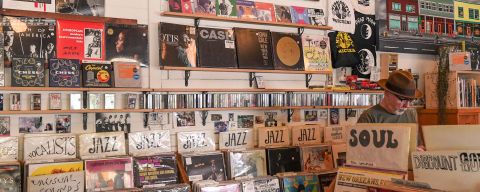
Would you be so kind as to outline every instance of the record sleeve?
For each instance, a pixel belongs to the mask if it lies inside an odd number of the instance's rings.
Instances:
[[[292,126],[291,128],[292,134],[292,144],[293,146],[297,146],[314,145],[323,143],[323,138],[324,128],[319,125],[302,125],[298,126]]]
[[[258,150],[236,151],[225,152],[228,154],[228,163],[230,166],[228,170],[229,178],[237,180],[247,178],[254,178],[267,175],[266,160],[265,149],[260,149]]]
[[[235,40],[233,30],[229,29],[220,29],[199,27],[197,33],[198,31],[198,45],[199,67],[226,68],[237,68],[237,63],[235,45]],[[223,55],[220,58],[219,55]]]
[[[87,22],[67,20],[57,20],[57,46],[58,58],[68,59],[89,60],[105,60],[105,36],[104,32],[105,28],[104,23],[91,22]]]
[[[79,151],[81,159],[97,158],[101,157],[114,156],[126,155],[125,142],[125,137],[124,132],[109,132],[107,133],[97,133],[83,134],[79,136]]]
[[[12,0],[2,0],[2,8],[32,11],[43,12],[47,12],[54,13],[55,11],[55,0],[47,1],[40,1],[36,2],[30,1],[31,2],[26,1]]]
[[[151,155],[168,152],[172,152],[172,147],[170,137],[170,131],[166,130],[154,130],[152,131],[138,132],[130,133],[128,134],[129,148],[129,154],[133,156],[142,155]]]
[[[169,185],[161,187],[147,188],[143,189],[144,192],[190,192],[191,190],[190,185],[185,183],[181,183],[183,184],[179,184]]]
[[[134,186],[133,162],[131,157],[123,157],[121,158],[98,159],[94,160],[85,160],[85,180],[86,188],[85,186],[87,192],[93,191],[116,190],[131,188],[135,187]]]
[[[10,136],[10,117],[8,116],[0,116],[0,137],[9,136]]]
[[[81,87],[81,68],[79,60],[69,59],[50,59],[49,66],[49,87]]]
[[[14,87],[45,87],[45,76],[44,69],[43,60],[38,58],[13,58],[12,64],[11,75],[11,85]]]
[[[55,127],[56,133],[71,133],[71,127],[72,123],[71,119],[71,115],[59,114],[57,115],[55,115]]]
[[[4,162],[10,161],[14,161],[18,160],[19,142],[19,141],[18,137],[0,137],[0,160]]]
[[[321,173],[318,175],[320,186],[321,192],[327,192],[327,190],[330,186],[331,183],[335,180],[337,173],[336,171],[331,171],[333,172],[327,172]]]
[[[3,19],[4,47],[4,54],[5,64],[9,67],[14,57],[15,58],[35,58],[41,60],[42,64],[47,63],[49,59],[56,57],[56,35],[55,20],[51,19],[5,16]]]
[[[311,25],[322,26],[326,26],[327,24],[327,18],[326,11],[326,7],[322,7],[324,8],[307,8],[307,12],[309,20]]]
[[[186,13],[193,13],[193,9],[192,2],[191,0],[168,0],[169,10],[169,11],[173,12]]]
[[[298,174],[300,175],[282,177],[283,189],[284,192],[293,192],[302,191],[317,192],[321,192],[320,186],[319,185],[319,181],[317,176],[312,174]]]
[[[238,67],[245,69],[273,69],[272,57],[271,48],[271,36],[269,30],[262,30],[239,28],[235,28],[234,31],[236,42],[237,53]]]
[[[255,7],[257,20],[262,21],[267,21],[269,22],[276,21],[274,5],[272,3],[256,2],[255,3]]]
[[[214,131],[195,131],[193,132],[178,132],[177,135],[177,149],[179,153],[198,152],[202,152],[215,151],[216,146],[215,145]]]
[[[88,108],[91,109],[101,109],[100,105],[101,99],[101,94],[99,93],[88,93]]]
[[[60,190],[62,189],[74,191],[85,191],[84,186],[85,176],[83,171],[76,172],[72,172],[62,173],[50,175],[37,176],[27,177],[27,192],[49,191],[50,190]]]
[[[300,36],[295,34],[280,33],[276,32],[272,32],[272,43],[274,55],[274,63],[275,69],[286,70],[304,70],[304,64],[302,52],[302,41]]]
[[[149,67],[149,54],[148,31],[148,25],[130,25],[110,24],[106,24],[106,59],[111,61],[138,62],[143,67]]]
[[[22,177],[21,168],[19,163],[8,163],[3,164],[0,164],[0,180],[3,181],[9,181],[1,184],[3,185],[0,185],[0,191],[17,192],[21,192],[22,190]]]
[[[224,161],[224,157],[222,153],[208,153],[204,154],[184,155],[183,157],[184,165],[186,169],[187,174],[191,182],[203,180],[207,180],[222,181],[226,180],[226,174]]]
[[[216,0],[216,10],[217,16],[230,17],[237,17],[236,2],[238,1],[234,0]]]
[[[301,170],[301,166],[300,149],[296,147],[291,147],[287,148],[272,148],[266,149],[268,165],[268,171],[269,175],[274,175],[278,173],[289,172],[300,172]]]
[[[289,6],[277,5],[275,5],[276,20],[277,22],[288,23],[292,23],[292,16],[291,11]]]
[[[329,169],[333,169],[333,164],[332,160],[334,160],[328,157],[332,154],[331,147],[332,146],[326,145],[319,145],[317,146],[301,147],[302,166],[302,170],[305,172],[317,172],[324,171]]]
[[[377,171],[346,167],[338,168],[336,183],[335,184],[335,191],[344,192],[362,192],[366,191],[366,183],[374,186],[385,185],[386,181],[390,181],[393,179],[404,179],[404,174],[392,173]],[[363,182],[368,181],[370,182]]]
[[[197,36],[194,27],[190,26],[167,23],[160,23],[159,28],[160,64],[162,66],[191,67],[196,67],[196,59],[197,51],[196,42]]]
[[[21,102],[20,95],[21,97],[20,93],[10,93],[9,97],[10,101],[10,110],[13,111],[17,111],[21,110]]]
[[[310,22],[308,14],[308,8],[296,6],[293,6],[289,8],[291,8],[292,22],[292,23],[303,24],[310,24]]]
[[[135,62],[124,62],[116,61],[118,62],[113,62],[114,76],[115,83],[115,87],[126,87],[141,88],[142,86],[142,77],[141,73],[140,64]]]
[[[30,110],[41,110],[41,94],[31,94],[30,103],[31,107],[30,105]]]
[[[347,161],[346,156],[347,158],[347,144],[345,143],[339,143],[337,144],[332,144],[332,149],[333,157],[335,168],[344,167]]]
[[[59,13],[64,13],[78,15],[91,16],[95,16],[104,17],[105,15],[105,0],[97,0],[93,1],[89,0],[73,0],[75,1],[68,0],[53,0],[54,5],[56,1],[56,12]]]
[[[216,15],[215,0],[193,0],[194,9],[196,14],[203,14],[212,15]]]
[[[270,176],[267,176],[263,177],[258,177],[253,179],[245,180],[242,181],[242,186],[243,192],[280,192],[280,183],[278,178],[276,177]]]
[[[258,129],[258,146],[261,147],[283,147],[290,146],[291,141],[290,139],[291,133],[291,129],[288,127],[263,127]]]
[[[5,101],[4,95],[2,92],[0,95],[0,111],[3,111],[5,107],[4,106],[4,99]]]
[[[30,163],[26,165],[27,169],[27,173],[26,177],[35,176],[49,175],[56,174],[71,172],[77,172],[82,171],[84,170],[84,166],[83,161],[70,161],[69,162],[65,162],[43,163]]]
[[[255,3],[254,1],[244,0],[237,0],[236,4],[237,14],[238,18],[243,19],[258,19],[256,18],[255,9]]]
[[[113,80],[114,76],[113,71],[113,67],[111,64],[95,63],[83,63],[82,66],[82,77],[83,87],[91,87],[108,88],[113,87]]]
[[[316,35],[308,35],[304,34],[302,37],[303,54],[305,66],[305,71],[332,71],[332,66],[330,46],[329,40],[328,36]]]
[[[26,136],[24,139],[23,158],[25,161],[36,160],[41,160],[64,159],[73,159],[77,157],[76,148],[77,144],[75,135],[65,134],[58,134],[60,135],[36,136]]]
[[[135,186],[139,188],[153,186],[174,184],[178,183],[178,180],[176,158],[174,154],[168,155],[162,155],[148,156],[134,157],[134,170]]]
[[[220,150],[229,149],[249,149],[254,148],[254,134],[252,130],[246,129],[237,129],[239,130],[235,130],[226,132],[220,132],[219,135],[219,148]]]

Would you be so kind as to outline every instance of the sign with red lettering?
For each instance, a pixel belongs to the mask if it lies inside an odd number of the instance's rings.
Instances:
[[[105,44],[104,23],[87,22],[64,20],[57,20],[57,57],[65,59],[93,60],[105,60]]]

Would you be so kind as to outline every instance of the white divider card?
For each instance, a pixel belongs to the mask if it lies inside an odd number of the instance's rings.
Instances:
[[[329,143],[342,143],[346,142],[346,135],[345,130],[346,128],[342,126],[327,126],[329,127],[325,127],[325,137],[324,142]]]
[[[404,179],[405,175],[401,174],[389,173],[376,171],[353,168],[342,167],[338,169],[336,181],[335,186],[335,192],[367,192],[366,185],[380,186],[385,185],[385,181],[390,181],[392,178],[397,179]]]
[[[414,180],[418,182],[424,182],[430,184],[432,188],[447,191],[480,191],[480,150],[449,150],[447,151],[436,151],[414,152],[412,153],[412,157]]]
[[[304,125],[302,126],[295,126],[291,127],[292,137],[292,145],[295,146],[306,145],[310,145],[321,144],[323,139],[323,129],[321,126],[317,125]]]
[[[122,155],[126,155],[125,138],[125,132],[107,132],[105,133],[98,133],[84,134],[79,136],[80,156],[82,159],[86,159],[104,157]]]
[[[427,126],[422,126],[423,137],[425,142],[425,146],[427,151],[448,150],[475,150],[480,149],[480,139],[477,138],[480,134],[480,130],[478,125],[431,125]]]
[[[290,137],[291,133],[289,127],[262,127],[258,129],[258,146],[261,147],[283,147],[290,146]]]
[[[397,171],[407,171],[408,169],[410,138],[410,126],[390,124],[359,124],[347,127],[347,131],[348,135],[347,140],[347,165]]]
[[[27,190],[29,192],[36,192],[59,191],[85,191],[84,188],[85,185],[84,182],[85,179],[83,170],[78,172],[70,172],[57,174],[47,175],[40,176],[28,177]]]
[[[212,131],[195,131],[193,132],[178,132],[177,135],[178,144],[177,147],[179,153],[198,152],[202,152],[215,151],[216,147],[215,146],[214,132]]]
[[[219,135],[219,149],[221,150],[242,149],[249,149],[254,148],[254,141],[253,130],[249,129],[237,129],[239,130],[235,130],[226,132],[220,132]]]
[[[23,159],[26,161],[37,160],[43,160],[66,159],[71,159],[76,158],[77,154],[76,144],[76,136],[73,134],[64,134],[58,135],[49,134],[40,136],[38,135],[24,136],[24,155]]]
[[[18,160],[19,142],[19,138],[17,137],[0,137],[0,161],[14,161]]]
[[[129,143],[129,155],[152,155],[160,153],[171,152],[171,148],[170,131],[166,130],[156,130],[154,131],[137,132],[129,133],[128,137]]]

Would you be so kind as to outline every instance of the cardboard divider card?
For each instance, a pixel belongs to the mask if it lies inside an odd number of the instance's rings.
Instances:
[[[215,143],[214,132],[212,131],[196,131],[192,132],[178,132],[177,135],[178,145],[177,143],[178,153],[198,152],[202,152],[215,151],[216,147],[215,148]]]
[[[139,132],[129,133],[128,137],[129,143],[129,155],[150,155],[167,152],[171,152],[171,148],[170,131],[166,130],[158,130],[154,131]]]
[[[125,136],[124,132],[109,132],[107,133],[98,133],[84,134],[79,136],[80,154],[80,158],[85,159],[103,157],[122,155],[126,155],[125,142]]]
[[[240,129],[238,130],[231,131],[225,132],[220,132],[219,135],[219,148],[220,150],[231,149],[247,149],[254,148],[254,138],[253,131],[248,129]]]
[[[261,147],[279,147],[290,146],[290,139],[291,131],[289,127],[271,127],[267,128],[259,128],[258,131],[258,146]]]
[[[303,126],[297,126],[291,127],[292,141],[292,146],[308,145],[321,144],[323,139],[323,128],[318,125],[305,125]]]
[[[347,165],[363,167],[399,171],[408,171],[408,160],[410,141],[410,126],[389,124],[386,125],[382,124],[361,124],[347,127],[347,161]]]
[[[76,158],[77,154],[76,149],[77,145],[76,140],[76,136],[72,134],[65,134],[61,135],[56,135],[34,136],[26,136],[24,139],[24,161],[35,160],[43,160],[66,159],[71,159]]]
[[[79,171],[77,172],[72,172],[40,176],[28,177],[27,192],[55,191],[84,191],[84,171]]]
[[[19,138],[17,137],[0,137],[0,161],[14,161],[18,160],[19,142]]]
[[[346,136],[345,129],[347,128],[340,126],[327,126],[329,127],[325,127],[325,137],[324,142],[333,143],[342,143],[346,141]]]

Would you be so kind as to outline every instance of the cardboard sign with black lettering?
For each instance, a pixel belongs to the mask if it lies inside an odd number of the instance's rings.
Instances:
[[[347,165],[359,167],[363,167],[399,171],[407,171],[408,169],[410,138],[410,126],[390,124],[358,124],[356,125],[347,127]]]
[[[14,161],[18,160],[19,141],[18,137],[0,137],[0,161]]]
[[[76,136],[72,134],[63,134],[61,135],[56,135],[34,136],[26,136],[24,139],[24,157],[23,157],[25,161],[34,160],[42,160],[65,159],[71,159],[76,158]]]
[[[79,136],[80,153],[80,157],[83,159],[99,158],[104,157],[115,156],[126,155],[125,136],[124,132],[107,132],[105,133],[98,133],[84,134]]]
[[[294,146],[307,145],[312,145],[321,144],[323,139],[323,128],[318,125],[305,125],[301,126],[293,126],[291,129],[292,133],[292,145]]]
[[[370,170],[366,170],[362,169],[342,167],[338,169],[335,187],[335,192],[367,192],[366,185],[380,186],[385,185],[385,181],[390,181],[392,178],[397,179],[404,179],[404,175],[402,174],[389,173]]]
[[[261,147],[283,147],[290,146],[290,141],[291,131],[289,127],[263,127],[258,129],[258,146]]]
[[[179,153],[198,152],[202,152],[215,151],[216,147],[215,146],[214,132],[212,131],[195,131],[191,132],[178,132],[177,135],[177,148]]]
[[[435,151],[413,152],[412,155],[412,159],[414,176],[414,180],[418,182],[424,182],[430,184],[432,188],[448,191],[479,191],[480,181],[478,178],[480,177],[480,150],[443,150],[441,151]]]
[[[254,148],[254,140],[253,131],[248,129],[240,129],[238,130],[231,131],[225,132],[220,132],[219,135],[219,149],[222,150],[243,149],[249,149]]]
[[[345,130],[346,128],[342,126],[327,126],[329,127],[325,127],[325,137],[324,142],[329,143],[344,143],[346,140],[346,135]]]
[[[154,155],[160,153],[171,152],[170,131],[166,130],[154,130],[156,131],[137,132],[129,133],[128,137],[129,143],[129,154],[137,156],[138,155]]]
[[[84,191],[84,171],[79,171],[77,172],[71,172],[55,174],[38,176],[28,177],[27,192],[32,192],[55,191]]]

